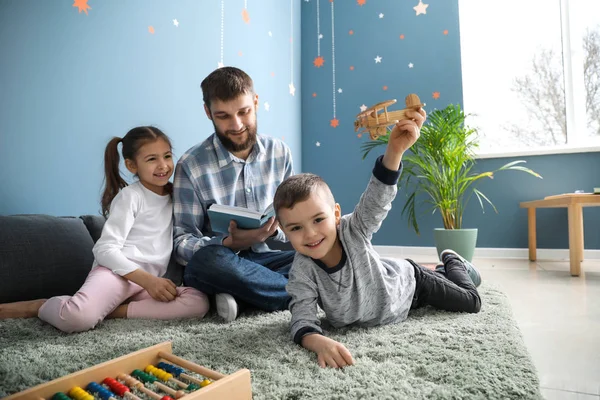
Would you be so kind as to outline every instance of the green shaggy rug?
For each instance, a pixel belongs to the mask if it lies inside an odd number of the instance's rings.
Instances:
[[[328,335],[346,345],[356,359],[356,365],[343,370],[319,369],[315,355],[297,346],[290,340],[288,330],[289,312],[244,314],[232,324],[224,324],[215,316],[193,321],[110,320],[102,323],[95,329],[85,333],[66,335],[36,319],[0,321],[0,398],[56,378],[164,341],[172,341],[174,354],[226,374],[247,367],[252,373],[253,399],[541,399],[537,375],[514,319],[506,296],[501,292],[484,284],[481,289],[483,304],[481,312],[475,315],[442,312],[429,308],[416,310],[405,323],[369,329],[354,328],[341,330],[327,330]]]

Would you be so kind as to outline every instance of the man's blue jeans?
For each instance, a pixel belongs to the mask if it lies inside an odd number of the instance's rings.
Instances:
[[[245,303],[266,311],[287,310],[290,298],[285,288],[289,273],[295,253],[294,251],[276,251],[265,253],[256,253],[250,250],[242,251],[238,254],[225,246],[217,245],[210,245],[202,248],[196,252],[185,268],[184,273],[184,285],[192,287],[209,295],[220,293],[228,293]]]

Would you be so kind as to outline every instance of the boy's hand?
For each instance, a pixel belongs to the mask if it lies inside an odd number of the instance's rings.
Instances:
[[[388,169],[396,172],[399,168],[402,156],[406,150],[407,150],[416,142],[420,135],[420,130],[426,118],[426,111],[420,107],[418,111],[410,110],[406,111],[406,119],[397,122],[392,130],[390,134],[387,148],[384,157],[382,161],[384,166]]]
[[[406,119],[397,122],[393,128],[389,138],[388,147],[391,147],[394,152],[402,154],[412,146],[416,142],[420,135],[420,130],[426,118],[426,113],[424,109],[420,108],[416,111],[412,110],[405,111]]]
[[[333,368],[341,368],[352,365],[355,363],[351,354],[343,344],[319,334],[311,334],[302,338],[302,346],[316,353],[317,353],[318,365],[322,368],[329,366]]]
[[[176,298],[177,292],[176,285],[170,280],[165,278],[161,278],[152,276],[152,278],[148,279],[144,282],[143,288],[149,293],[152,298],[158,301],[164,302],[168,302],[172,301]]]
[[[279,225],[275,218],[271,217],[261,228],[255,229],[238,229],[235,221],[230,221],[229,234],[223,241],[223,245],[235,251],[246,249],[257,243],[264,242],[275,233]]]

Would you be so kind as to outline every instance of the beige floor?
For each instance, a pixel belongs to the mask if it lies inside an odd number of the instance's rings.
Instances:
[[[508,295],[525,341],[537,369],[544,397],[549,400],[560,399],[600,399],[600,260],[583,261],[582,266],[583,274],[579,277],[571,277],[568,268],[568,261],[543,261],[531,262],[519,259],[477,259],[473,262],[480,270],[483,278],[497,285]],[[427,262],[436,260],[422,260],[422,257],[415,256],[419,261]]]

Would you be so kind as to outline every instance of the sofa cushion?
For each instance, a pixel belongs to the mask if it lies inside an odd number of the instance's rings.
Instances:
[[[82,219],[94,243],[100,238],[102,231],[103,226],[106,220],[103,216],[99,215],[83,215],[78,218]]]
[[[13,215],[11,216],[0,216],[0,303],[51,297],[58,295],[72,295],[81,287],[92,266],[93,260],[92,248],[94,243],[82,219],[73,217],[57,217],[45,215]]]

